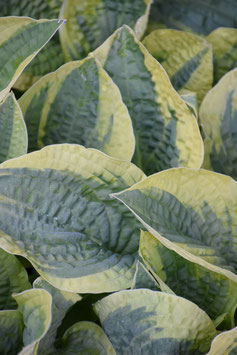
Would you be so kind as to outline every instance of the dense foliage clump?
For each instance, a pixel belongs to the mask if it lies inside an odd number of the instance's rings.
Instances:
[[[122,354],[182,354],[236,354],[237,348],[236,308],[237,304],[237,23],[237,6],[234,0],[225,1],[143,0],[130,1],[82,0],[0,1],[0,277],[0,354]]]

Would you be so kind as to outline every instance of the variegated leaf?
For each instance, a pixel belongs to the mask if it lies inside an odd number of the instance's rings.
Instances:
[[[209,169],[232,176],[235,179],[237,179],[237,69],[235,69],[225,75],[212,90],[211,89],[204,99],[201,105],[199,114],[200,118],[206,138],[204,142],[205,146],[205,158],[203,167]]]
[[[46,291],[42,289],[32,289],[13,295],[18,305],[18,310],[22,315],[24,324],[23,339],[23,347],[19,354],[20,355],[31,355],[35,353],[34,350],[36,350],[38,346],[38,342],[44,337],[48,330],[51,322],[51,316],[52,298],[50,294]]]
[[[159,63],[151,56],[140,42],[136,38],[132,30],[127,25],[119,29],[100,46],[92,55],[98,59],[120,89],[123,100],[127,106],[132,120],[136,142],[136,148],[133,160],[148,175],[155,172],[176,166],[185,166],[199,168],[202,163],[203,155],[203,145],[198,126],[194,117],[172,86],[165,71]]]
[[[65,0],[61,13],[62,18],[68,19],[66,25],[60,32],[60,37],[66,60],[80,59],[86,57],[88,53],[94,50],[100,45],[118,28],[124,24],[126,24],[133,28],[137,36],[141,38],[146,28],[150,8],[152,0],[136,0],[136,2],[129,0],[118,0],[115,2],[112,0]]]
[[[26,66],[27,66],[40,50],[50,39],[63,23],[63,20],[36,20],[26,17],[20,17],[8,16],[10,17],[0,18],[0,34],[1,32],[0,45],[0,102],[7,95],[11,88]]]
[[[0,192],[1,196],[0,207],[0,223],[1,227],[0,242],[2,247],[12,253],[22,255],[30,261],[42,277],[59,289],[72,292],[85,293],[92,293],[109,292],[130,287],[132,282],[139,243],[139,229],[141,225],[132,214],[122,205],[118,201],[110,199],[109,194],[124,189],[145,177],[141,170],[131,163],[113,158],[93,149],[87,149],[81,146],[65,144],[48,146],[40,151],[2,163],[0,171]]]
[[[136,271],[134,275],[133,283],[132,284],[131,289],[136,289],[145,288],[157,291],[158,290],[160,290],[159,284],[149,272],[143,264],[139,261],[137,261],[136,267]]]
[[[0,164],[6,160],[20,156],[27,153],[28,140],[27,131],[23,116],[19,105],[13,93],[9,93],[2,103],[0,103]]]
[[[58,327],[61,325],[62,321],[65,316],[68,309],[72,306],[77,302],[81,300],[81,296],[80,296],[75,293],[68,292],[59,290],[48,283],[40,277],[34,281],[33,288],[37,289],[41,288],[47,291],[51,294],[52,298],[52,305],[51,312],[52,320],[49,328],[47,332],[44,336],[40,341],[38,345],[37,352],[38,355],[48,353],[56,353],[57,349],[53,346],[56,339],[57,331]]]
[[[127,109],[123,103],[119,90],[97,61],[91,58],[80,61],[71,62],[64,65],[56,71],[45,76],[39,81],[22,96],[19,101],[21,107],[24,115],[28,130],[29,138],[29,150],[31,151],[44,147],[42,146],[58,143],[74,143],[81,144],[87,147],[96,148],[112,156],[126,160],[131,160],[134,150],[135,143],[131,120]]]
[[[197,93],[199,103],[201,102],[207,91],[211,90],[213,77],[212,49],[210,44],[202,38],[187,32],[168,29],[160,29],[155,31],[154,31],[143,40],[144,45],[148,50],[162,65],[168,74],[172,84],[176,90],[186,89]]]
[[[232,355],[236,354],[237,350],[237,327],[229,331],[224,332],[216,336],[212,342],[210,351],[209,351],[207,355]]]
[[[47,44],[26,68],[14,84],[14,88],[24,91],[27,89],[43,75],[56,69],[65,62],[59,39],[58,33],[56,33]],[[0,17],[11,16],[27,16],[36,19],[53,19],[58,18],[60,9],[60,8],[64,0],[36,0],[32,1],[16,0],[0,0]]]
[[[202,169],[198,170],[185,168],[176,168],[155,174],[134,185],[130,188],[120,193],[111,195],[121,201],[132,211],[148,230],[152,234],[165,246],[188,260],[226,277],[237,283],[237,277],[235,273],[237,269],[237,222],[237,182],[229,177]]]
[[[197,120],[198,118],[198,103],[197,96],[195,92],[188,91],[188,90],[183,89],[179,91],[180,96],[182,99],[184,101],[191,111],[196,118]]]
[[[206,38],[208,42],[212,45],[214,57],[214,83],[217,83],[221,78],[221,77],[229,71],[237,67],[237,28],[223,28],[223,27],[215,30],[209,34]]]
[[[57,353],[65,355],[77,354],[106,355],[116,355],[112,345],[103,330],[96,324],[91,322],[84,321],[76,323],[67,330],[64,335],[62,341],[61,348],[57,349]]]
[[[211,341],[216,334],[215,328],[207,314],[194,304],[183,298],[161,292],[158,292],[145,289],[121,291],[104,298],[96,303],[95,309],[99,317],[104,330],[111,342],[115,350],[117,355],[132,354],[140,355],[145,354],[168,354],[172,355],[185,354],[204,354],[209,348]]]
[[[185,298],[195,303],[209,315],[211,319],[215,320],[224,313],[225,315],[225,325],[232,328],[234,324],[234,315],[237,305],[237,284],[225,276],[210,270],[198,264],[185,259],[174,251],[167,248],[158,240],[148,232],[141,231],[140,246],[139,252],[147,268],[159,276],[177,295]],[[181,244],[177,243],[178,247]]]
[[[17,308],[17,305],[15,301],[12,297],[12,293],[17,293],[31,288],[31,284],[29,283],[28,278],[26,271],[20,262],[15,256],[8,253],[1,249],[0,250],[0,310],[8,310]]]

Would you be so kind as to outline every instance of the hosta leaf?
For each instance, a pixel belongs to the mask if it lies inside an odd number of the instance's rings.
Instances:
[[[15,295],[13,296],[18,304],[18,309],[22,314],[25,327],[23,333],[23,342],[24,346],[19,355],[33,354],[34,349],[39,344],[37,344],[40,340],[46,333],[50,325],[51,321],[51,314],[52,298],[50,294],[46,291],[42,289],[31,289]]]
[[[230,177],[205,170],[197,170],[185,168],[176,168],[155,174],[126,190],[113,196],[120,200],[132,211],[148,230],[152,234],[165,246],[188,260],[226,277],[236,283],[237,277],[233,272],[237,270],[236,256],[237,250],[237,226],[236,222],[237,214],[237,183]]]
[[[225,313],[228,323],[230,327],[234,325],[234,315],[237,305],[237,283],[235,283],[223,275],[213,272],[198,264],[190,261],[182,257],[174,251],[167,248],[158,240],[148,232],[141,231],[140,246],[139,252],[148,268],[155,272],[177,295],[186,298],[195,303],[209,315],[213,320]]]
[[[158,284],[158,290],[162,290],[161,291],[163,292],[175,295],[174,291],[163,281],[164,277],[161,277],[164,275],[159,276],[157,272],[155,271],[155,267],[152,267],[152,263],[150,262],[149,261],[144,252],[141,248],[141,241],[145,232],[142,230],[141,229],[140,240],[139,255],[144,263],[145,266],[142,267],[147,270],[152,276],[152,279],[156,281],[156,284]],[[147,288],[154,290],[157,290],[153,287],[146,287]],[[150,251],[152,254],[153,256],[152,249],[151,251]],[[137,288],[143,288],[141,287],[136,287]],[[134,280],[136,275],[135,273]],[[143,287],[144,288],[145,288],[145,284]],[[141,265],[143,265],[142,262]],[[134,287],[132,287],[132,288],[136,288]]]
[[[53,346],[56,338],[57,330],[66,314],[67,311],[72,305],[81,300],[80,296],[74,293],[59,290],[46,282],[46,281],[39,277],[35,280],[33,285],[35,289],[40,288],[44,289],[50,293],[52,297],[52,321],[49,329],[43,338],[40,340],[38,348],[37,354],[45,354],[45,352],[49,352],[51,350],[56,351]]]
[[[7,310],[17,308],[16,301],[11,297],[12,293],[20,292],[25,290],[31,288],[31,284],[29,283],[28,278],[26,271],[20,262],[15,256],[8,253],[1,249],[0,250],[0,310]]]
[[[216,28],[219,27],[237,27],[236,12],[236,0],[207,0],[204,2],[201,0],[193,0],[189,1],[185,0],[154,0],[151,10],[151,16],[149,20],[156,23],[166,25],[167,27],[182,30],[191,30],[194,32],[207,35]]]
[[[63,0],[36,0],[32,1],[16,0],[8,0],[7,2],[4,0],[0,0],[0,13],[1,17],[10,16],[28,16],[37,19],[43,16],[46,18],[52,18],[53,16],[57,17],[59,11]]]
[[[201,354],[206,352],[209,348],[212,339],[216,333],[214,325],[204,311],[203,311],[194,304],[183,298],[168,294],[144,289],[123,291],[113,294],[96,303],[95,309],[99,316],[101,323],[117,354],[176,354]]]
[[[112,345],[104,332],[97,324],[90,322],[83,321],[75,324],[67,330],[63,337],[62,342],[62,348],[57,350],[59,354],[68,355],[73,354],[84,355],[82,354],[101,355],[116,355]]]
[[[0,18],[0,32],[2,35],[0,41],[0,65],[1,69],[0,74],[0,101],[6,96],[17,79],[24,69],[54,34],[64,21],[60,20],[39,20],[37,21],[27,17],[15,17],[10,17]]]
[[[137,261],[136,268],[136,273],[135,271],[133,282],[131,287],[132,289],[147,288],[153,290],[160,290],[159,284],[157,282],[149,272],[143,264],[139,261]]]
[[[151,0],[136,0],[136,2],[129,0],[118,0],[115,2],[111,0],[94,0],[90,1],[80,0],[66,0],[62,9],[61,17],[67,19],[67,22],[60,32],[60,37],[65,58],[69,60],[82,58],[86,57],[89,52],[94,50],[100,45],[118,28],[124,24],[128,25],[134,29],[137,36],[141,38],[146,28],[151,2]]]
[[[53,41],[54,37],[52,38],[42,50],[24,70],[14,85],[14,88],[21,91],[25,91],[29,88],[43,76],[50,72],[54,71],[64,64],[64,58],[61,47],[59,41],[58,34],[56,33],[57,40]]]
[[[237,29],[231,28],[218,28],[209,34],[206,38],[208,42],[212,44],[213,51],[214,57],[214,82],[217,83],[220,78],[229,71],[237,67]]]
[[[25,90],[29,87],[43,75],[55,70],[64,63],[64,58],[60,44],[58,32],[53,37],[34,59],[24,70],[14,85],[14,87],[20,90]],[[14,0],[0,0],[0,17],[9,16],[26,16],[37,19],[53,19],[58,18],[61,5],[63,1],[61,0],[36,0],[32,1]]]
[[[144,178],[142,171],[129,162],[117,160],[93,149],[86,149],[82,146],[65,144],[46,147],[40,151],[2,163],[0,171],[0,208],[1,212],[0,219],[1,232],[0,242],[2,247],[12,253],[19,254],[30,260],[40,275],[57,288],[72,292],[92,293],[109,292],[130,287],[132,282],[139,243],[139,229],[141,225],[125,207],[117,201],[110,199],[109,194],[128,187]]]
[[[123,103],[118,89],[111,79],[98,63],[93,58],[80,61],[71,62],[66,64],[55,72],[47,75],[39,81],[22,96],[19,102],[23,111],[29,134],[29,147],[30,151],[38,149],[46,145],[57,143],[75,143],[99,149],[112,156],[130,161],[134,151],[135,143],[131,121],[127,109]]]
[[[169,76],[172,84],[176,90],[186,89],[197,93],[199,102],[201,102],[207,91],[211,90],[213,78],[212,47],[206,40],[187,32],[168,29],[160,29],[155,31],[154,31],[143,40],[144,45],[152,55],[154,57],[160,62]]]
[[[211,91],[207,94],[200,107],[200,119],[203,126],[203,130],[207,138],[205,142],[206,149],[205,152],[205,159],[203,167],[209,169],[232,176],[233,178],[237,179],[237,69],[235,69],[225,75]]]
[[[196,118],[198,118],[198,103],[197,96],[195,92],[192,92],[188,90],[183,89],[179,91],[179,93],[182,99],[186,104],[189,108]]]
[[[10,92],[7,96],[4,101],[0,103],[0,164],[4,161],[21,155],[26,154],[27,150],[28,140],[26,126],[22,114],[21,110],[18,103],[15,98],[14,94]]]
[[[232,355],[236,354],[237,350],[237,327],[233,329],[222,333],[216,336],[212,342],[210,351],[209,351],[207,355]]]
[[[4,355],[13,354],[18,354],[18,352],[22,347],[22,340],[24,324],[23,322],[22,315],[18,310],[7,310],[5,311],[0,311],[0,353]]]
[[[146,50],[142,44],[138,41],[130,28],[125,26],[119,29],[100,47],[92,54],[98,58],[105,69],[119,87],[124,102],[127,106],[132,119],[136,142],[136,149],[133,160],[147,175],[170,167],[179,166],[200,167],[203,157],[203,145],[195,118],[171,85],[166,73],[162,67]]]

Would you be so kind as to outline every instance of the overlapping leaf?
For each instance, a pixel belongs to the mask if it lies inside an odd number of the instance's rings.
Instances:
[[[223,275],[214,272],[196,263],[190,261],[182,257],[174,251],[167,248],[157,239],[147,232],[141,232],[140,246],[139,252],[143,259],[148,269],[155,273],[179,296],[181,296],[197,304],[201,309],[205,310],[210,317],[215,320],[224,313],[226,326],[231,327],[234,325],[234,315],[237,305],[237,284]]]
[[[237,29],[233,28],[218,28],[209,34],[206,38],[208,42],[212,45],[214,57],[214,83],[217,83],[221,78],[225,74],[229,71],[237,67]]]
[[[36,354],[36,350],[38,346],[38,343],[48,330],[51,320],[51,311],[52,299],[50,294],[44,290],[34,290],[32,289],[13,295],[18,305],[18,309],[14,310],[0,311],[0,354],[10,354],[29,355]]]
[[[89,1],[79,0],[65,0],[62,8],[61,17],[67,19],[66,27],[65,25],[60,32],[60,38],[65,56],[67,60],[80,59],[86,57],[88,53],[94,50],[100,45],[118,28],[124,24],[128,25],[134,29],[137,36],[141,38],[146,28],[151,2],[151,0],[136,0],[136,2],[129,0],[118,0],[115,2],[112,0],[95,0]]]
[[[37,290],[35,289],[31,289],[18,294],[15,294],[14,297],[18,305],[18,311],[22,314],[24,326],[23,337],[23,348],[19,354],[20,355],[29,355],[34,353],[34,349],[38,347],[38,343],[48,330],[51,322],[51,314],[52,298],[50,294],[46,291],[41,289]]]
[[[117,354],[170,354],[194,354],[198,353],[202,354],[208,351],[211,341],[216,333],[215,327],[208,316],[199,308],[194,304],[183,298],[168,294],[144,289],[123,291],[113,294],[96,303],[95,309],[99,316],[101,323]]]
[[[207,91],[211,90],[213,78],[212,47],[206,40],[187,32],[168,29],[160,29],[155,31],[154,31],[143,40],[144,45],[152,55],[154,57],[161,63],[169,76],[172,84],[176,90],[186,89],[197,93],[199,102],[201,102]]]
[[[24,69],[54,34],[61,25],[62,25],[63,21],[51,20],[39,20],[37,21],[27,17],[13,17],[0,18],[0,31],[1,35],[0,44],[0,101],[2,101]]]
[[[236,0],[207,0],[204,2],[201,0],[190,1],[184,0],[154,0],[151,10],[151,15],[149,20],[153,28],[156,26],[164,25],[170,28],[192,31],[197,33],[206,35],[218,27],[230,27],[237,28],[236,11]]]
[[[177,166],[200,167],[203,157],[203,145],[196,120],[190,111],[173,88],[163,68],[146,50],[142,44],[138,41],[130,28],[125,25],[107,39],[103,45],[96,50],[93,54],[98,59],[120,89],[123,100],[127,106],[132,119],[136,143],[136,148],[133,160],[147,175],[167,168]]]
[[[14,85],[14,87],[20,90],[25,90],[29,87],[43,75],[56,69],[65,62],[61,47],[58,33],[56,33],[43,49],[25,69]],[[58,18],[61,5],[62,5],[63,0],[36,0],[32,1],[14,0],[0,0],[0,17],[9,16],[27,16],[36,19],[53,19]]]
[[[159,284],[158,283],[149,272],[143,264],[139,261],[137,261],[136,268],[136,273],[135,271],[133,282],[131,288],[133,289],[146,288],[157,291],[158,290],[160,290]]]
[[[197,120],[198,116],[198,103],[197,96],[195,92],[192,92],[188,90],[183,89],[179,91],[180,96],[189,108],[196,118]]]
[[[52,320],[49,328],[47,332],[44,337],[40,340],[37,351],[37,354],[44,354],[48,352],[58,352],[54,347],[54,343],[56,338],[57,330],[66,314],[68,310],[72,305],[81,300],[80,296],[74,293],[59,290],[59,289],[55,288],[51,285],[41,278],[37,278],[34,282],[34,288],[40,288],[44,289],[50,293],[52,297],[52,305],[51,312]]]
[[[226,277],[237,283],[237,277],[235,273],[237,269],[236,259],[237,249],[237,207],[236,203],[237,197],[237,183],[229,177],[202,169],[198,170],[183,168],[176,168],[155,174],[126,190],[113,196],[120,200],[132,211],[148,230],[152,234],[164,245],[188,260]]]
[[[6,160],[20,156],[26,154],[27,150],[28,140],[26,126],[22,114],[21,110],[18,103],[15,98],[14,94],[10,92],[0,105],[0,163]]]
[[[231,330],[220,334],[215,337],[211,345],[211,348],[207,355],[232,355],[236,354],[237,350],[237,328],[235,328]]]
[[[38,149],[46,145],[57,143],[74,143],[81,144],[87,147],[96,148],[112,156],[127,160],[131,160],[134,150],[135,143],[131,121],[127,109],[123,103],[121,97],[119,90],[100,65],[100,64],[91,58],[82,61],[78,61],[67,63],[55,72],[51,73],[44,77],[39,81],[22,96],[19,102],[23,111],[29,134],[29,147],[30,151]]]
[[[117,201],[110,199],[109,194],[128,187],[144,178],[143,172],[130,162],[122,161],[109,157],[102,153],[93,149],[86,149],[82,146],[65,144],[50,146],[34,153],[2,163],[0,174],[0,192],[1,196],[0,207],[1,212],[0,223],[1,227],[0,238],[1,246],[10,252],[22,255],[31,261],[36,270],[51,284],[63,290],[74,292],[95,293],[112,291],[130,287],[132,282],[139,241],[139,232],[140,224],[126,208]]]
[[[235,69],[225,75],[211,91],[205,97],[200,108],[200,118],[206,138],[205,143],[205,158],[203,167],[222,173],[227,174],[237,179],[237,69]]]
[[[17,310],[6,310],[4,311],[0,311],[0,353],[5,355],[6,354],[17,354],[21,349],[23,345],[22,340],[24,326],[23,321],[22,314]]]
[[[12,297],[12,293],[17,293],[25,290],[31,288],[31,284],[29,283],[28,278],[26,271],[18,259],[13,255],[9,254],[0,248],[0,310],[8,310],[13,309],[17,307],[15,300]]]
[[[75,324],[67,330],[63,337],[62,342],[61,348],[56,350],[60,354],[66,355],[75,354],[112,355],[116,355],[112,345],[104,332],[97,324],[90,322],[83,321],[85,322],[79,322]]]

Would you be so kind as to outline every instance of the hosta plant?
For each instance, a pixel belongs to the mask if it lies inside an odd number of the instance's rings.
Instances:
[[[235,354],[237,350],[236,318],[237,298],[237,185],[236,181],[237,141],[237,103],[236,6],[232,0],[203,3],[199,1],[147,0],[128,1],[82,0],[0,1],[0,46],[0,331],[0,353],[25,355],[80,354],[106,355],[159,354]]]

